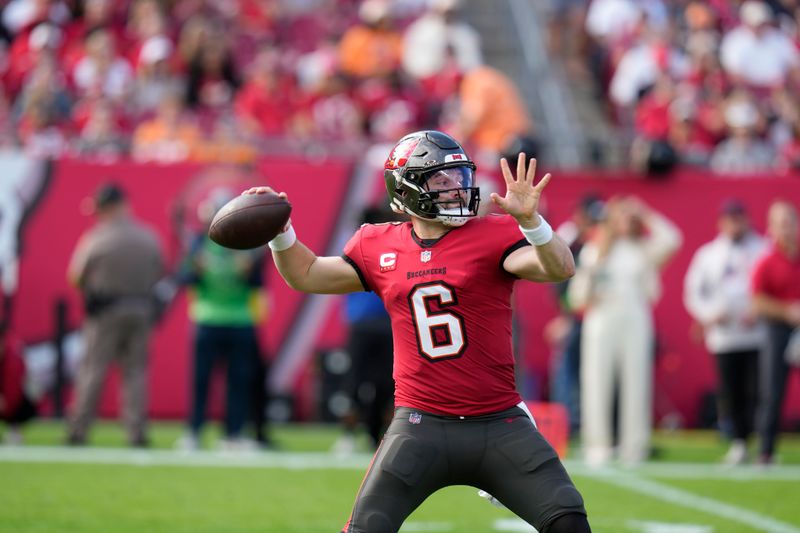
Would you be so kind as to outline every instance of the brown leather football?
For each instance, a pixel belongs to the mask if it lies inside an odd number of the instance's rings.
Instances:
[[[291,211],[291,204],[285,199],[274,193],[267,193],[257,194],[245,194],[237,196],[222,207],[215,215],[209,228],[209,237],[216,243],[228,248],[237,249],[250,249],[265,245],[277,235],[284,227],[288,221]]]

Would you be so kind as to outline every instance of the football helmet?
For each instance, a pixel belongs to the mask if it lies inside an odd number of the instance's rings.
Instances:
[[[460,226],[467,222],[468,218],[476,216],[480,200],[479,188],[474,186],[475,165],[469,158],[459,143],[449,135],[436,131],[420,131],[404,136],[392,150],[384,166],[384,178],[392,210],[398,213],[406,213],[423,219],[439,221],[447,226]]]

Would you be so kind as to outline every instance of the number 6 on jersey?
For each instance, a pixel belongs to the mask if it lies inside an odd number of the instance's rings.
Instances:
[[[420,354],[433,361],[455,358],[461,356],[466,348],[466,339],[463,316],[453,311],[432,312],[429,307],[429,301],[436,300],[440,308],[444,309],[458,305],[454,288],[441,281],[414,286],[408,297],[416,333]]]

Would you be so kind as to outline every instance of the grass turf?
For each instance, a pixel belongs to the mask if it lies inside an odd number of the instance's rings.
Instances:
[[[364,469],[321,468],[292,470],[255,465],[251,467],[156,466],[151,464],[76,464],[54,459],[51,464],[0,460],[0,531],[18,532],[242,532],[309,533],[337,531],[346,521]],[[724,473],[703,478],[706,463],[718,462],[726,447],[714,433],[686,432],[656,435],[659,461],[693,463],[698,470],[688,477],[613,470],[608,476],[575,468],[572,476],[583,494],[595,533],[672,531],[689,533],[770,531],[770,524],[749,524],[725,516],[717,510],[697,509],[612,483],[614,476],[628,476],[715,501],[783,523],[789,532],[800,532],[800,480],[757,474],[747,479],[725,478]],[[497,509],[477,498],[472,487],[451,487],[434,494],[409,518],[403,531],[444,531],[462,533],[525,530],[509,511]],[[274,438],[286,453],[327,451],[339,435],[335,426],[291,425],[274,428]],[[53,446],[61,443],[63,427],[58,423],[42,421],[25,428],[25,441],[31,446]],[[124,436],[116,424],[98,424],[91,444],[104,447],[124,447]],[[178,424],[158,424],[153,429],[153,447],[168,449],[183,431]],[[800,438],[785,435],[779,446],[783,464],[800,465]],[[204,443],[211,448],[216,435],[209,432]]]

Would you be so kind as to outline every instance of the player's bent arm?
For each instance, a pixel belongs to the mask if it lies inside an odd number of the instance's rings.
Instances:
[[[340,257],[318,257],[300,241],[296,241],[292,246],[282,251],[273,251],[274,262],[284,280],[293,289],[308,293],[327,294],[341,294],[365,290],[355,269]]]
[[[503,268],[508,272],[522,279],[540,282],[560,282],[570,279],[575,273],[575,264],[572,252],[562,238],[554,234],[552,239],[545,244],[538,246],[533,245],[520,248],[511,253],[504,261]]]

